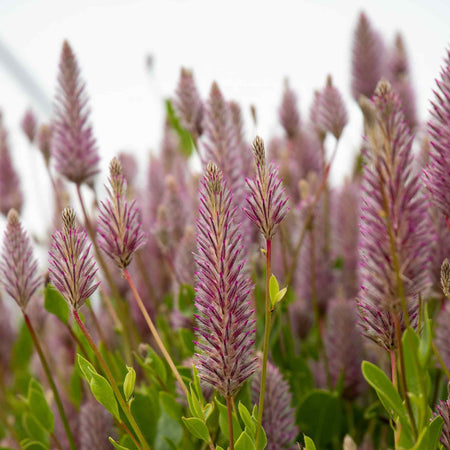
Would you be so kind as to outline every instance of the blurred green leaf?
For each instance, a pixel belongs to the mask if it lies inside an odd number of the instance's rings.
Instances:
[[[25,321],[21,321],[19,328],[19,332],[16,338],[16,341],[13,348],[12,363],[12,367],[14,370],[18,370],[27,368],[30,360],[33,348],[33,344],[31,336],[27,327]]]
[[[175,398],[170,394],[162,390],[159,394],[160,403],[164,410],[168,413],[171,418],[181,423],[182,408]]]
[[[228,441],[229,439],[228,413],[227,407],[223,404],[217,399],[215,400],[219,410],[219,425],[222,432]],[[232,414],[234,440],[236,441],[237,437],[242,433],[242,430],[239,422],[235,415],[236,414]]]
[[[158,422],[161,412],[158,393],[153,386],[144,393],[139,392],[135,392],[133,401],[131,404],[131,411],[137,423],[142,431],[147,442],[153,446],[153,442],[156,440]]]
[[[155,449],[160,450],[172,450],[173,447],[167,442],[170,441],[177,446],[181,439],[183,434],[182,427],[178,422],[174,420],[162,409],[157,425],[157,429],[155,441],[154,445]]]
[[[44,302],[44,306],[47,311],[54,315],[58,317],[60,321],[67,325],[68,325],[69,321],[69,307],[65,299],[53,285],[47,284],[45,289]]]
[[[179,291],[178,302],[178,306],[181,312],[189,312],[189,313],[193,310],[194,306],[195,295],[195,291],[193,287],[187,284],[181,284]]]
[[[189,132],[182,127],[177,116],[176,115],[174,109],[170,100],[166,98],[166,114],[167,120],[172,129],[176,132],[179,138],[180,142],[180,148],[183,154],[189,157],[193,153],[194,147],[194,143],[192,137]]]
[[[129,448],[121,445],[115,441],[112,437],[110,437],[108,438],[111,443],[114,447],[115,448],[119,450],[129,450]]]
[[[20,446],[21,444],[21,449],[32,450],[48,450],[48,446],[36,441],[28,440],[21,441]],[[3,449],[8,449],[5,447],[0,447],[0,450]],[[13,450],[11,449],[7,448],[10,450]]]
[[[48,432],[44,428],[38,421],[34,415],[30,413],[26,412],[22,418],[22,423],[26,431],[29,438],[45,445],[46,447],[48,444]]]
[[[112,388],[108,382],[105,378],[94,371],[94,372],[91,371],[92,375],[91,379],[89,383],[93,394],[97,401],[105,407],[117,420],[121,421],[117,402]]]
[[[239,437],[236,441],[235,446],[234,445],[235,450],[254,450],[255,448],[255,444],[253,440],[246,431],[243,431]]]
[[[196,437],[206,442],[210,441],[209,440],[209,433],[207,428],[204,422],[199,418],[195,417],[185,418],[187,417],[182,417],[183,422],[190,433]]]
[[[312,438],[318,448],[324,448],[336,438],[340,438],[343,417],[344,417],[343,407],[340,399],[335,394],[321,390],[315,390],[308,394],[300,405],[297,414],[299,428],[305,433]]]
[[[28,404],[32,413],[36,419],[47,432],[52,433],[54,428],[54,417],[45,397],[42,389],[36,389],[30,381],[30,386],[28,394]],[[34,381],[36,384],[36,380],[31,380]]]

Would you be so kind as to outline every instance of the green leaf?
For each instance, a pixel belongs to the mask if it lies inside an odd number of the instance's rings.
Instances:
[[[144,362],[145,366],[147,366],[150,370],[154,372],[159,379],[165,384],[167,380],[167,373],[165,365],[163,361],[149,345],[146,344],[147,356]]]
[[[192,137],[189,132],[180,125],[179,120],[175,113],[174,109],[169,98],[166,101],[166,114],[167,120],[170,125],[176,132],[179,138],[180,142],[180,148],[183,154],[189,157],[192,153],[194,148],[194,143]]]
[[[188,418],[182,417],[182,419],[186,427],[192,435],[206,442],[210,441],[209,440],[209,433],[207,428],[204,422],[200,419],[196,417],[192,417]]]
[[[114,447],[115,448],[119,450],[129,450],[129,448],[121,445],[115,441],[112,437],[110,437],[108,438],[111,443]]]
[[[388,408],[389,415],[393,412],[401,418],[406,419],[406,410],[398,393],[392,383],[382,370],[373,364],[367,361],[363,361],[362,366],[362,372],[367,382],[374,388],[378,395],[384,406]]]
[[[23,440],[25,441],[21,441],[20,446],[21,444],[21,449],[32,450],[48,450],[48,446],[47,446],[40,442],[36,441],[28,440]]]
[[[245,431],[241,433],[234,446],[235,450],[253,450],[255,449],[255,445],[252,439],[246,431]]]
[[[93,394],[97,401],[105,407],[117,420],[121,421],[117,403],[113,390],[107,380],[96,372],[92,372],[92,377],[89,383]]]
[[[74,367],[70,381],[69,398],[74,404],[77,408],[80,406],[82,398],[82,385],[81,381],[80,370],[76,367]]]
[[[275,298],[276,300],[276,295],[278,294],[279,290],[279,285],[277,280],[275,276],[272,274],[270,278],[269,284],[269,288],[270,298],[272,306],[273,307],[276,303]]]
[[[201,390],[200,380],[198,372],[198,370],[194,364],[192,364],[193,381],[193,385],[198,398],[201,404],[204,404],[205,402],[202,389]]]
[[[68,325],[69,321],[69,306],[64,298],[57,290],[53,285],[47,284],[45,291],[44,304],[45,309],[52,314],[58,317],[60,321],[67,325]]]
[[[420,364],[423,369],[427,366],[431,354],[432,346],[432,320],[428,316],[428,305],[425,305],[424,310],[424,324],[422,334],[419,345],[418,355]]]
[[[159,394],[160,403],[164,410],[168,413],[171,418],[179,422],[181,422],[182,409],[180,405],[172,395],[162,390]]]
[[[178,422],[173,420],[164,410],[161,410],[161,414],[158,421],[157,426],[157,434],[153,448],[160,450],[168,450],[173,449],[173,445],[177,447],[183,435],[183,428]],[[172,444],[167,443],[171,442]]]
[[[47,445],[48,441],[48,433],[36,418],[33,414],[26,412],[22,417],[22,422],[25,429],[30,439],[34,440]]]
[[[162,412],[160,406],[158,393],[155,387],[147,389],[145,395],[135,391],[133,402],[131,404],[131,411],[147,442],[153,447],[153,443],[157,435],[157,428],[160,424],[159,420]],[[182,429],[177,423],[179,429]]]
[[[90,383],[92,376],[93,373],[97,373],[93,365],[88,361],[80,354],[77,354],[77,360],[78,366],[80,369],[81,373],[88,383]]]
[[[31,382],[30,387],[28,394],[28,402],[30,409],[33,414],[35,418],[42,426],[47,432],[52,433],[54,429],[54,417],[52,412],[42,391],[32,387]]]
[[[299,428],[305,433],[312,438],[318,448],[324,448],[339,435],[344,415],[342,402],[336,394],[321,390],[315,390],[308,394],[300,405],[297,414]]]
[[[201,419],[202,420],[204,419],[203,414],[203,409],[196,395],[192,386],[191,384],[190,392],[188,396],[188,400],[189,406],[190,411],[193,416]]]
[[[238,407],[239,412],[240,416],[246,427],[252,436],[255,435],[256,431],[256,426],[255,422],[250,413],[246,407],[242,402],[239,402]]]
[[[127,365],[128,372],[125,378],[123,386],[124,396],[125,394],[125,400],[128,402],[134,390],[136,378],[136,373],[134,369],[135,368],[129,367]]]
[[[32,339],[25,321],[21,321],[20,330],[16,339],[13,350],[12,366],[15,370],[24,369],[28,366],[32,354],[33,348],[33,344]]]
[[[275,295],[274,302],[272,306],[274,306],[281,301],[284,297],[287,291],[287,287],[286,287],[282,289]]]
[[[194,306],[195,295],[195,291],[193,287],[187,284],[181,284],[179,291],[178,302],[178,306],[181,312],[188,313],[192,311]]]
[[[305,435],[304,436],[305,446],[305,450],[316,450],[316,447],[312,439]]]

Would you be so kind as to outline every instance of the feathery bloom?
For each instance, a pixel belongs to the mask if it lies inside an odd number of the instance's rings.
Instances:
[[[444,401],[440,400],[438,404],[435,405],[435,411],[437,411],[433,414],[435,417],[438,415],[442,417],[444,421],[443,427],[441,433],[440,442],[445,450],[450,450],[450,400]]]
[[[24,312],[27,305],[33,295],[43,282],[42,278],[38,273],[38,265],[37,261],[33,255],[33,249],[29,238],[27,234],[23,229],[19,219],[18,213],[13,209],[9,211],[7,218],[7,226],[4,235],[3,243],[0,262],[0,280],[8,294],[12,297]]]
[[[333,85],[330,74],[327,78],[326,86],[322,90],[318,96],[317,124],[316,126],[324,132],[329,132],[337,139],[339,139],[343,130],[348,122],[348,117],[344,102],[338,89]]]
[[[42,154],[45,162],[48,167],[51,155],[51,147],[52,133],[53,129],[51,125],[46,124],[42,124],[39,128],[37,135],[37,142],[38,148]]]
[[[278,226],[286,215],[289,209],[287,205],[288,198],[282,185],[282,181],[278,174],[278,170],[272,165],[267,166],[263,139],[258,136],[254,140],[253,147],[257,171],[256,177],[252,179],[245,179],[250,192],[247,198],[248,207],[244,209],[249,218],[259,229],[267,241],[271,240],[276,232]]]
[[[81,406],[79,414],[79,426],[80,448],[82,450],[109,450],[114,448],[107,438],[111,435],[111,433],[113,426],[113,418],[102,405],[93,400],[90,400]]]
[[[139,217],[139,212],[135,200],[129,202],[126,197],[127,193],[127,183],[122,171],[121,164],[117,158],[112,158],[110,165],[109,187],[106,187],[108,193],[108,197],[105,202],[101,202],[99,207],[98,228],[98,242],[101,249],[121,268],[126,268],[131,262],[134,252],[144,245],[146,240]]]
[[[95,291],[100,283],[95,281],[95,277],[98,269],[95,261],[91,255],[91,244],[89,244],[85,230],[76,227],[76,217],[73,208],[65,208],[62,213],[63,227],[63,231],[56,231],[52,236],[52,245],[49,254],[49,272],[51,281],[57,289],[71,306],[74,310],[78,310]]]
[[[431,114],[432,118],[428,125],[431,148],[429,165],[424,170],[424,183],[431,194],[433,203],[443,213],[445,217],[449,217],[450,205],[450,178],[448,175],[450,172],[450,71],[450,48],[446,56],[440,78],[436,83],[438,88],[435,92],[435,100],[432,104]]]
[[[399,95],[406,121],[411,129],[415,128],[418,122],[417,117],[415,97],[415,93],[412,85],[408,59],[402,35],[400,34],[396,34],[394,45],[389,54],[387,76],[395,92]]]
[[[384,74],[385,70],[384,65],[385,49],[381,36],[372,26],[366,14],[362,12],[359,17],[357,25],[354,34],[352,52],[352,76],[351,89],[354,99],[358,102],[361,95],[370,98],[373,94],[378,83]]]
[[[295,410],[291,406],[292,396],[289,390],[289,385],[275,365],[268,361],[267,366],[265,393],[265,401],[262,420],[262,425],[267,437],[267,450],[296,449],[299,447],[294,442],[298,432],[295,422]],[[261,368],[253,376],[251,395],[253,403],[258,403],[261,380]]]
[[[23,118],[22,119],[21,123],[21,127],[23,131],[30,143],[33,143],[34,140],[36,135],[37,127],[37,120],[35,115],[32,110],[28,109],[25,113]]]
[[[191,133],[192,136],[195,141],[202,135],[202,124],[204,109],[202,100],[198,91],[191,71],[182,67],[176,91],[176,96],[174,102],[174,106],[179,117],[182,126]]]
[[[363,359],[362,350],[363,347],[361,334],[357,326],[357,313],[356,306],[353,301],[341,300],[333,300],[329,306],[327,316],[327,324],[325,340],[325,346],[329,367],[330,377],[335,387],[343,374],[343,397],[351,401],[360,394],[364,386],[364,383],[361,371],[361,364]]]
[[[449,259],[445,258],[441,266],[441,275],[440,277],[442,290],[444,294],[446,297],[450,297],[450,264]]]
[[[14,323],[13,319],[9,310],[6,306],[1,296],[0,297],[0,316],[2,321],[2,325],[0,328],[0,364],[2,368],[8,368],[10,359],[12,352],[14,342],[16,338],[16,334],[14,329],[12,325]],[[0,280],[1,278],[1,270],[0,268]]]
[[[235,204],[239,204],[244,192],[244,187],[241,161],[241,157],[237,143],[236,128],[233,126],[230,108],[216,82],[214,82],[211,87],[209,97],[206,103],[203,124],[204,129],[203,134],[202,149],[203,147],[202,159],[204,169],[210,161],[217,165],[222,172],[228,184],[229,188],[233,193]]]
[[[196,296],[195,303],[199,312],[196,316],[200,341],[196,344],[199,351],[196,362],[200,378],[214,387],[223,397],[232,397],[245,381],[256,370],[256,362],[253,354],[255,326],[254,313],[249,299],[252,289],[251,280],[246,276],[242,254],[242,238],[234,220],[236,211],[232,206],[232,195],[225,182],[222,173],[215,164],[210,162],[201,181],[199,217],[197,221],[198,228],[196,261],[198,270],[196,274]]]
[[[249,150],[249,146],[245,138],[244,129],[244,125],[243,121],[241,108],[239,104],[234,101],[230,101],[229,106],[231,117],[232,124],[235,129],[236,142],[239,148],[240,156],[241,154],[242,171],[245,176],[247,176],[251,173],[253,161],[251,154],[248,150]]]
[[[58,88],[55,100],[55,118],[53,124],[52,149],[52,155],[55,161],[57,171],[76,184],[91,182],[93,177],[99,172],[98,166],[99,158],[95,140],[90,122],[90,111],[88,105],[88,97],[85,89],[85,85],[80,76],[80,72],[77,61],[73,52],[67,41],[64,41],[59,65]]]
[[[122,167],[122,171],[124,176],[127,181],[128,185],[132,186],[138,173],[138,164],[135,157],[132,153],[122,152],[118,154],[118,158]]]
[[[300,129],[300,116],[297,104],[297,95],[290,86],[287,78],[284,83],[284,90],[281,104],[279,108],[279,119],[282,126],[288,138],[294,138],[298,133]]]
[[[360,254],[361,260],[360,274],[362,287],[360,294],[360,312],[362,320],[362,326],[367,336],[388,350],[395,348],[393,314],[400,313],[400,323],[404,321],[403,314],[400,310],[400,287],[397,281],[396,264],[402,282],[405,301],[413,325],[418,306],[418,294],[423,293],[428,286],[428,275],[429,251],[433,238],[429,221],[426,202],[421,190],[420,179],[413,176],[412,139],[408,126],[405,122],[398,97],[387,82],[383,80],[379,84],[371,104],[366,106],[372,108],[372,122],[368,128],[368,149],[364,155],[367,161],[363,176],[360,226],[361,232]]]
[[[3,119],[0,114],[0,213],[6,216],[10,209],[14,209],[20,213],[23,201],[23,196],[20,187],[20,183],[18,175],[13,165],[7,139],[7,132],[3,123]]]

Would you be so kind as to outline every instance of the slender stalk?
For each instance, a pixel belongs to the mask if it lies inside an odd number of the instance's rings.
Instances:
[[[83,198],[79,183],[76,186],[77,193],[82,210],[86,229],[89,235],[95,251],[96,258],[100,266],[110,288],[113,296],[116,300],[118,306],[119,304],[121,308],[120,314],[125,321],[130,316],[123,306],[123,302],[120,297],[120,294],[116,285],[113,280],[112,276],[100,251],[96,237],[96,233],[91,224]],[[122,326],[123,331],[125,357],[127,364],[131,365],[132,361],[132,352],[130,339],[126,331],[128,327]]]
[[[418,434],[414,416],[410,402],[407,390],[404,361],[403,355],[402,342],[402,335],[399,318],[397,312],[393,313],[394,321],[395,331],[397,343],[398,359],[399,365],[399,383],[401,390],[403,398],[404,398],[407,410],[413,430],[415,438],[417,438]]]
[[[106,376],[123,411],[142,445],[142,449],[150,450],[150,448],[146,441],[127,404],[123,398],[115,380],[107,364],[88,331],[81,320],[77,311],[73,309],[73,314],[76,321],[82,331],[95,354]],[[133,435],[130,433],[132,439],[139,449],[141,449]]]
[[[234,450],[234,442],[233,429],[232,410],[232,406],[231,397],[227,396],[229,397],[226,397],[227,410],[228,414],[229,437],[229,450]]]
[[[50,369],[36,334],[29,318],[25,312],[23,311],[24,318],[34,344],[41,362],[48,381],[53,393],[56,404],[64,427],[69,443],[71,450],[76,450],[74,438],[68,423],[67,417],[64,410],[60,396],[55,383]]]
[[[153,336],[160,350],[163,355],[186,396],[188,398],[188,391],[170,355],[167,351],[151,318],[136,288],[128,270],[124,267],[123,272],[129,284],[140,309]]]
[[[393,384],[397,389],[397,377],[396,358],[395,349],[391,349],[390,353],[391,373],[391,379]]]
[[[258,408],[258,415],[255,444],[256,448],[258,448],[259,439],[261,434],[260,430],[262,425],[262,421],[264,402],[265,393],[266,375],[270,335],[271,325],[271,316],[270,291],[271,263],[271,240],[267,239],[266,242],[266,281],[265,304],[265,326],[263,354],[263,359],[261,373],[261,380],[259,401]]]
[[[65,325],[71,336],[73,338],[83,354],[83,356],[87,359],[89,359],[87,352],[82,343],[76,335],[72,329],[70,325],[66,324]]]

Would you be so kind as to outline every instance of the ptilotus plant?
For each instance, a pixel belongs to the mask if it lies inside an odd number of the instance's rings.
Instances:
[[[262,423],[267,439],[267,444],[266,449],[271,450],[275,450],[288,449],[293,450],[299,447],[294,443],[299,430],[295,424],[295,411],[292,405],[292,395],[290,392],[288,383],[283,377],[279,369],[272,363],[268,361],[267,366],[266,397]],[[259,369],[255,374],[252,381],[251,392],[252,402],[256,404],[260,395],[261,379],[261,363]]]
[[[58,87],[55,99],[55,116],[53,122],[52,153],[57,171],[71,181],[78,185],[89,182],[99,171],[98,165],[99,161],[98,151],[90,122],[90,112],[88,104],[88,98],[85,88],[85,84],[81,77],[77,60],[68,42],[65,41],[62,48],[59,66]]]
[[[80,407],[79,416],[79,432],[80,450],[109,450],[113,447],[108,440],[108,436],[110,436],[113,426],[113,418],[103,406],[93,400],[89,400]]]
[[[293,138],[297,136],[300,130],[300,116],[297,105],[297,97],[295,93],[291,87],[287,78],[284,83],[284,89],[281,103],[279,109],[279,119],[282,126],[288,138]]]
[[[256,362],[253,352],[255,336],[255,321],[250,299],[252,284],[245,271],[245,264],[242,258],[242,237],[235,221],[236,211],[232,204],[232,195],[222,173],[214,163],[210,162],[201,181],[199,216],[197,222],[197,251],[195,257],[197,263],[195,304],[198,311],[196,315],[198,336],[196,365],[199,372],[200,379],[212,385],[227,401],[228,410],[231,411],[231,399],[240,389],[242,385],[256,369]],[[230,446],[233,446],[232,422],[230,420]]]
[[[14,209],[20,213],[23,201],[23,196],[20,185],[20,181],[12,160],[8,140],[8,134],[4,124],[4,120],[0,112],[0,213],[6,217],[10,209]]]
[[[26,312],[26,307],[33,296],[41,285],[43,280],[38,271],[38,265],[33,253],[33,249],[29,238],[27,234],[23,229],[18,214],[15,210],[10,210],[7,219],[7,227],[4,235],[0,263],[0,281],[4,288],[15,301],[20,308],[34,344],[53,394],[68,440],[71,450],[75,450],[75,444],[72,432],[69,426],[66,414],[63,407],[61,399],[46,358],[40,344],[38,337],[30,320]],[[61,445],[54,437],[56,444]]]
[[[52,236],[52,245],[49,254],[49,267],[50,279],[54,285],[67,301],[74,311],[77,311],[96,290],[99,284],[96,280],[96,275],[98,269],[96,263],[91,254],[91,245],[88,240],[85,230],[76,226],[76,216],[73,208],[65,208],[62,215],[63,221],[63,230],[54,232]]]
[[[33,143],[36,136],[37,130],[37,119],[35,115],[32,110],[28,109],[25,113],[21,123],[22,130],[30,143]]]
[[[203,121],[204,107],[195,83],[192,71],[182,67],[175,95],[175,99],[174,104],[182,125],[184,128],[190,132],[195,142],[196,142],[201,135],[203,130],[202,121]]]
[[[432,104],[431,113],[432,117],[428,125],[428,129],[430,138],[431,149],[428,166],[424,170],[424,183],[431,194],[431,198],[435,206],[442,212],[448,223],[448,219],[450,208],[450,179],[448,175],[450,168],[449,156],[450,152],[450,50],[448,50],[446,56],[439,80],[436,81],[437,87],[435,94],[435,98]]]
[[[366,14],[362,12],[359,17],[353,38],[352,55],[352,74],[351,89],[353,97],[358,101],[361,95],[369,98],[373,95],[378,82],[385,73],[385,50],[383,41],[381,35],[373,27]]]
[[[269,296],[269,285],[271,273],[271,248],[273,236],[276,232],[279,225],[285,217],[289,209],[287,204],[288,200],[283,187],[281,178],[279,178],[277,169],[272,165],[267,165],[264,144],[263,140],[258,136],[254,139],[253,146],[254,155],[256,166],[256,177],[246,180],[249,190],[245,212],[252,222],[256,225],[266,242],[266,281],[265,304],[265,325],[260,397],[258,405],[258,420],[256,436],[256,445],[258,445],[264,405],[266,370],[269,348],[269,341],[271,325],[271,312],[272,308]]]
[[[433,237],[430,231],[426,200],[421,190],[420,179],[411,176],[412,169],[411,136],[403,115],[399,99],[386,81],[380,81],[371,104],[373,119],[367,139],[368,149],[364,154],[366,161],[363,174],[361,214],[360,223],[361,232],[360,253],[361,262],[360,273],[362,287],[359,298],[360,303],[361,323],[368,337],[389,351],[396,347],[395,320],[401,328],[406,324],[415,323],[418,307],[418,295],[426,291],[428,284],[427,270],[429,261],[429,250]]]
[[[319,92],[318,97],[317,113],[315,126],[319,128],[324,133],[330,133],[338,140],[348,122],[348,114],[342,97],[338,89],[332,84],[332,77],[328,75],[325,87]]]

